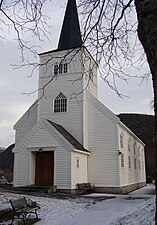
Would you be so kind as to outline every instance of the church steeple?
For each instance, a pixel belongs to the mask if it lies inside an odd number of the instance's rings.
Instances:
[[[65,50],[73,48],[81,47],[82,45],[82,41],[80,29],[78,16],[76,2],[75,0],[68,0],[68,1],[65,14],[63,23],[60,36],[58,47],[58,50]]]

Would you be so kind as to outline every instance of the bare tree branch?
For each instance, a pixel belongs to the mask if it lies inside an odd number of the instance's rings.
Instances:
[[[43,10],[46,0],[17,0],[9,2],[1,0],[0,3],[0,28],[1,26],[0,35],[0,36],[1,41],[3,37],[3,33],[5,33],[7,29],[9,33],[11,31],[16,34],[16,38],[15,38],[21,51],[21,57],[23,62],[24,60],[24,51],[26,50],[31,52],[36,55],[36,47],[38,46],[32,46],[29,42],[25,40],[24,35],[28,34],[29,33],[34,37],[39,38],[37,39],[42,40],[42,36],[44,36],[48,38],[49,30],[49,26],[47,22],[48,17],[44,15]]]
[[[134,0],[123,1],[125,0],[113,0],[115,1],[107,0],[97,1],[87,0],[81,0],[80,3],[80,9],[82,17],[83,33],[83,39],[87,47],[94,56],[95,60],[101,65],[99,71],[100,74],[103,79],[119,96],[123,96],[118,89],[118,80],[122,80],[127,83],[129,78],[134,77],[140,77],[136,75],[130,73],[130,68],[133,68],[139,70],[142,64],[146,61],[145,59],[143,50],[137,38],[136,28],[137,24]],[[141,77],[143,79],[143,74]]]

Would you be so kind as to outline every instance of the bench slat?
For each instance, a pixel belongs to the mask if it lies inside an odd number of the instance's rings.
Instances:
[[[25,197],[22,198],[14,200],[10,200],[10,202],[12,206],[14,209],[14,210],[26,207],[27,206],[27,202]]]
[[[37,206],[33,207],[27,203],[27,201],[25,197],[23,197],[15,200],[11,200],[9,201],[12,207],[13,213],[12,221],[11,224],[13,224],[13,221],[16,219],[20,219],[20,220],[22,219],[25,225],[25,220],[28,214],[31,213],[35,214],[37,219],[38,219],[37,211],[38,207]]]

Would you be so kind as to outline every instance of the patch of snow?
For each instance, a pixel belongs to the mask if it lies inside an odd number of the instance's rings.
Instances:
[[[154,217],[155,213],[155,198],[152,198],[148,200],[143,204],[140,204],[138,207],[127,213],[124,217],[116,219],[116,221],[115,221],[109,225],[154,225],[155,223]]]
[[[95,193],[77,198],[73,199],[70,198],[66,199],[57,199],[53,197],[44,197],[26,196],[26,198],[37,202],[40,207],[38,211],[39,218],[42,219],[35,224],[40,225],[75,225],[138,225],[154,225],[155,204],[155,200],[154,185],[150,185],[141,189],[126,195],[98,194]],[[17,198],[22,195],[3,192],[0,192],[0,209],[2,209],[10,207],[9,203],[9,199]],[[9,224],[7,223],[0,223],[2,225]]]

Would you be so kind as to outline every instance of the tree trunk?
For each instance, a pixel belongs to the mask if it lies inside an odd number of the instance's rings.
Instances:
[[[155,121],[155,178],[156,198],[156,204],[155,221],[155,225],[157,225],[157,0],[135,0],[135,4],[136,8],[138,23],[138,31],[137,29],[139,39],[144,49],[150,69],[152,76],[153,85],[154,93],[154,101]]]

